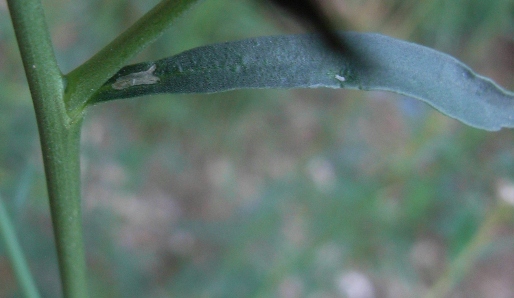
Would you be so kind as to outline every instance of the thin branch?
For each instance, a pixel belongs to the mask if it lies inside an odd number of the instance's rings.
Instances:
[[[9,217],[9,215],[3,203],[3,200],[0,196],[0,235],[5,245],[6,250],[21,289],[25,296],[31,298],[39,298],[40,296],[26,260],[16,234],[14,226]]]
[[[87,103],[87,100],[113,75],[130,59],[140,52],[148,45],[158,38],[172,23],[175,19],[190,7],[199,0],[165,0],[157,5],[123,33],[86,62],[74,70],[66,76],[69,84],[66,91],[66,101],[69,112],[75,110],[76,113],[80,113]]]
[[[81,118],[69,119],[63,99],[64,85],[61,73],[57,65],[43,11],[40,0],[8,0],[9,8],[33,100],[38,126],[44,164],[52,220],[59,262],[59,267],[64,297],[88,297],[88,291],[86,275],[86,266],[82,233],[80,189],[80,165],[79,158]]]
[[[44,100],[48,95],[57,96],[61,96],[63,89],[63,84],[62,75],[56,61],[51,41],[40,0],[7,0],[22,59],[34,103],[36,107],[44,105],[48,106],[51,103],[45,103]]]

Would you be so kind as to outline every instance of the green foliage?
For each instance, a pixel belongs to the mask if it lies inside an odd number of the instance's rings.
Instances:
[[[169,58],[125,67],[102,87],[89,103],[93,104],[113,99],[133,97],[159,93],[212,93],[237,89],[260,88],[316,88],[320,87],[392,91],[425,101],[443,113],[472,126],[488,130],[498,130],[504,127],[514,127],[514,93],[505,90],[490,80],[478,75],[456,59],[428,48],[375,34],[348,33],[342,37],[356,52],[359,61],[352,61],[325,48],[316,36],[293,36],[263,37],[197,48]]]
[[[455,276],[443,274],[441,267],[422,267],[414,252],[428,242],[429,253],[437,252],[443,267],[449,267],[472,247],[482,253],[477,262],[468,257],[471,268],[464,272],[464,281],[454,290],[470,297],[489,276],[483,268],[491,264],[495,273],[509,267],[512,216],[486,229],[490,237],[475,244],[488,210],[496,211],[498,182],[514,180],[513,139],[510,131],[488,133],[463,126],[410,99],[374,92],[367,93],[332,90],[273,91],[269,90],[242,90],[210,95],[157,95],[151,98],[106,103],[92,108],[85,120],[82,145],[85,240],[92,297],[159,297],[166,296],[209,297],[298,295],[344,295],[344,278],[354,271],[365,275],[378,292],[400,291],[397,297],[419,296],[422,290],[432,285],[438,277],[454,282]],[[2,79],[0,107],[0,133],[10,141],[0,143],[0,192],[15,212],[15,220],[22,244],[44,297],[58,297],[58,278],[42,175],[38,170],[33,178],[23,178],[28,168],[41,168],[32,111],[29,107],[19,62],[2,69]],[[211,0],[199,5],[153,46],[136,59],[150,62],[204,44],[276,33],[252,2]],[[57,58],[64,69],[71,69],[86,59],[149,8],[139,1],[113,2],[92,1],[81,7],[49,2],[49,10],[54,8],[69,19],[60,27],[50,27],[56,46]],[[508,8],[494,15],[482,13],[507,1],[462,1],[445,7],[443,1],[432,1],[431,18],[439,18],[437,12],[451,6],[445,21],[458,23],[464,30],[447,30],[451,52],[459,57],[464,43],[469,54],[478,44],[497,45],[465,34],[470,23],[478,36],[512,35],[512,25],[499,28],[497,20],[513,20]],[[435,30],[407,8],[417,9],[413,2],[398,1],[398,11],[413,13],[404,18],[416,21],[411,39],[433,46]],[[4,270],[0,279],[0,296],[15,296],[10,270]],[[13,38],[7,35],[0,46],[8,61],[17,61]],[[507,87],[512,89],[512,73],[492,72]],[[489,60],[477,61],[462,59],[482,73],[481,65],[491,65]],[[364,10],[354,18],[381,18]],[[501,282],[503,276],[511,284],[512,270],[494,280]],[[2,268],[8,267],[6,258],[0,258]],[[399,14],[389,22],[397,26]],[[26,194],[28,203],[17,201]],[[496,228],[505,232],[495,236]]]

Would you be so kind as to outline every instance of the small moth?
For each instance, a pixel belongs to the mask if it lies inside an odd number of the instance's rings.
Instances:
[[[126,89],[126,88],[138,85],[145,85],[154,84],[160,81],[159,77],[152,75],[156,69],[156,65],[154,63],[148,70],[139,72],[132,73],[118,78],[112,85],[112,88],[118,90]]]
[[[335,75],[335,79],[339,80],[341,82],[345,82],[346,80],[347,79],[343,76],[337,75]]]

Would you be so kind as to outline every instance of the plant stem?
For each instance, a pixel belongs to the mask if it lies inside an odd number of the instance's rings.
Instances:
[[[480,228],[470,242],[454,261],[450,265],[443,274],[424,297],[429,298],[448,297],[455,286],[476,263],[484,249],[490,244],[494,237],[495,231],[501,223],[511,221],[514,211],[512,206],[503,203],[499,203],[488,215]]]
[[[79,153],[81,121],[68,125],[59,121],[48,121],[46,128],[40,128],[40,132],[50,205],[59,261],[59,265],[64,297],[87,297],[87,287],[86,268],[82,229],[80,189],[80,172]]]
[[[41,144],[53,225],[56,243],[64,297],[87,297],[87,282],[81,218],[79,148],[80,150],[80,132],[84,111],[89,99],[106,80],[110,77],[128,60],[161,35],[174,19],[198,0],[164,0],[126,31],[88,61],[73,71],[66,77],[68,84],[65,89],[65,80],[58,68],[40,0],[8,0],[8,4],[30,89],[36,114]]]
[[[15,229],[10,219],[7,211],[3,203],[2,197],[0,200],[0,234],[2,237],[8,255],[20,287],[25,297],[35,298],[39,298],[40,296],[38,292],[25,257],[15,233]]]
[[[69,84],[66,91],[66,103],[71,115],[80,114],[93,94],[129,60],[158,38],[172,23],[176,18],[199,0],[163,0],[123,33],[91,58],[71,72],[66,76],[68,80]]]
[[[62,75],[57,65],[40,0],[8,0],[8,4],[32,97],[38,125],[51,212],[57,250],[64,297],[87,297],[87,285],[85,259],[83,244],[81,217],[79,147],[82,117],[78,117],[72,121],[66,111],[63,97],[64,85]]]

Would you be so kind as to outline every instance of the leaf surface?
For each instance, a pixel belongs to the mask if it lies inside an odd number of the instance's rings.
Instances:
[[[315,88],[319,87],[391,91],[424,101],[441,112],[474,127],[492,131],[507,127],[514,128],[514,93],[504,89],[489,79],[478,75],[460,61],[444,53],[416,44],[373,33],[344,33],[343,37],[357,54],[360,59],[351,59],[333,52],[325,47],[318,36],[310,34],[262,37],[198,47],[165,59],[126,66],[103,85],[89,103],[94,104],[105,101],[159,93],[213,93],[237,89],[260,88]]]

